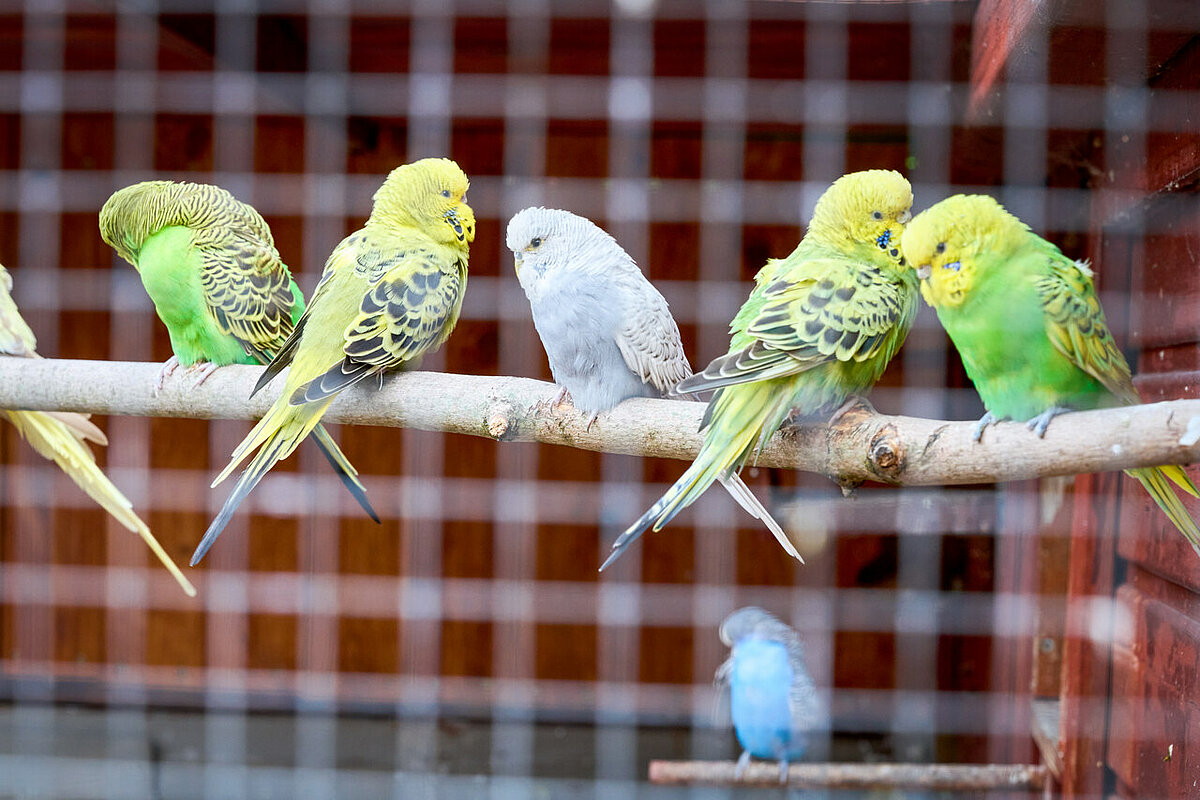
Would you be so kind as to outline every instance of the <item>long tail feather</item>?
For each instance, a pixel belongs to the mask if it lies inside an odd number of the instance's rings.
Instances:
[[[195,596],[197,591],[153,535],[148,527],[132,509],[132,504],[103,473],[95,463],[94,456],[81,439],[94,437],[92,429],[103,439],[103,435],[89,423],[83,426],[69,424],[57,414],[29,411],[9,411],[4,412],[36,452],[55,463],[89,496],[126,528],[138,534],[158,559],[168,570],[188,596]]]
[[[1179,483],[1178,475],[1173,474],[1171,470],[1176,470],[1182,475],[1182,469],[1178,467],[1154,467],[1128,470],[1127,474],[1137,479],[1151,496],[1157,505],[1189,542],[1200,556],[1200,529],[1185,508],[1182,502],[1167,480]],[[1183,474],[1183,479],[1190,485],[1190,480]]]
[[[786,552],[801,563],[805,563],[803,559],[780,525],[772,516],[744,482],[738,473],[733,473],[728,476],[718,476],[718,480],[722,485],[747,513],[763,522]]]
[[[613,545],[613,551],[601,566],[602,572],[648,529],[659,530],[671,521],[675,515],[698,499],[716,479],[728,478],[740,469],[748,455],[765,434],[773,433],[787,411],[786,401],[779,393],[761,385],[747,385],[743,387],[727,387],[709,405],[720,404],[722,409],[710,415],[714,422],[708,427],[703,445],[694,462],[654,505],[618,537]],[[773,520],[768,525],[783,544],[788,538]],[[747,509],[753,516],[759,516],[758,510]],[[788,545],[785,550],[799,557]],[[770,517],[762,508],[763,520]],[[746,498],[734,493],[739,502]]]
[[[295,436],[295,428],[290,426],[286,428],[277,428],[265,442],[240,476],[218,514],[206,531],[190,560],[190,566],[195,566],[205,555],[220,535],[237,509],[249,493],[276,463],[284,458],[294,450],[300,439]]]
[[[221,510],[210,525],[192,557],[190,565],[197,564],[219,536],[238,507],[252,489],[277,462],[289,456],[310,432],[319,425],[321,417],[332,401],[332,397],[321,403],[293,406],[281,398],[258,423],[234,451],[230,462],[211,484],[214,488],[252,453],[256,453],[240,476]]]
[[[365,488],[357,477],[358,473],[322,425],[317,425],[313,430],[313,437],[315,442],[344,485],[363,509],[376,523],[380,523],[381,519],[368,500],[365,493]]]

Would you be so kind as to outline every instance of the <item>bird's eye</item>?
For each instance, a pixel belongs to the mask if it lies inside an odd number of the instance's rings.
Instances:
[[[441,190],[441,195],[445,198],[450,198],[451,194],[450,190],[446,189]]]
[[[533,248],[537,248],[541,245],[542,241],[541,237],[534,237],[530,242],[530,246]]]
[[[876,220],[882,220],[883,216],[882,212],[878,211],[872,212],[872,217]]]
[[[946,246],[946,242],[939,242],[935,248],[936,253],[941,254],[945,252]]]

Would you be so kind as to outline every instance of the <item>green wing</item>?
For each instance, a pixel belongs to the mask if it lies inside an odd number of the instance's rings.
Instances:
[[[772,282],[758,285],[747,304],[756,303],[760,310],[747,322],[744,334],[735,333],[732,352],[713,361],[703,372],[679,384],[678,391],[693,392],[796,374],[832,361],[861,362],[879,357],[890,358],[897,345],[897,330],[906,331],[915,311],[914,296],[870,266],[834,258],[806,259],[802,275],[796,277],[795,270],[778,272]]]
[[[464,262],[448,264],[438,252],[428,246],[414,246],[398,252],[363,243],[359,245],[358,268],[370,276],[378,275],[360,302],[359,311],[344,332],[343,361],[318,377],[298,388],[290,400],[293,404],[323,399],[371,374],[381,374],[404,364],[441,345],[449,335],[457,321],[462,300],[466,274]]]
[[[1053,346],[1079,368],[1093,377],[1125,404],[1138,403],[1139,399],[1133,385],[1129,366],[1110,333],[1091,278],[1092,272],[1085,264],[1074,262],[1061,255],[1052,255],[1049,269],[1034,279],[1044,312],[1046,333]]]
[[[196,231],[195,246],[202,259],[201,286],[205,302],[220,329],[236,338],[250,353],[264,363],[280,349],[293,327],[294,306],[304,304],[289,272],[270,240],[257,237],[251,228],[235,225],[223,230],[211,227]]]

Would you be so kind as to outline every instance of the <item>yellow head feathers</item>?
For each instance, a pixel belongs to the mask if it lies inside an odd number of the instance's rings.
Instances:
[[[818,201],[806,236],[839,245],[868,244],[879,248],[897,263],[900,259],[899,240],[904,225],[909,219],[913,197],[910,183],[897,171],[876,169],[847,174],[836,180]]]
[[[440,243],[464,249],[473,241],[475,234],[475,218],[472,210],[463,200],[469,186],[468,178],[453,160],[442,158],[427,158],[395,168],[374,196],[374,204],[369,223],[411,225],[417,227]]]
[[[977,277],[976,273],[980,266],[979,253],[1002,255],[1021,243],[1029,229],[1018,219],[1003,208],[994,198],[984,195],[955,195],[938,203],[921,213],[909,223],[902,236],[902,249],[909,264],[922,280],[921,291],[927,302],[934,307],[962,304]]]

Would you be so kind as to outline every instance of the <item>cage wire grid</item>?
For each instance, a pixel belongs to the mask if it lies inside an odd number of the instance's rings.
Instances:
[[[851,503],[823,481],[754,472],[753,488],[808,537],[810,566],[785,565],[773,542],[718,491],[631,551],[605,576],[592,574],[609,542],[684,466],[412,431],[339,430],[386,525],[370,529],[320,458],[303,447],[252,494],[198,574],[199,600],[185,599],[136,542],[4,428],[2,563],[0,789],[35,796],[327,796],[475,792],[484,773],[492,796],[526,797],[546,773],[544,724],[593,726],[585,763],[596,784],[555,777],[555,789],[623,798],[643,776],[655,729],[689,729],[677,758],[735,756],[732,733],[713,729],[711,675],[724,656],[715,627],[734,607],[758,603],[797,626],[838,733],[862,736],[898,760],[932,760],[949,739],[973,739],[979,758],[998,751],[990,739],[1028,735],[1028,721],[985,676],[1007,649],[1028,646],[1041,615],[1062,615],[1062,598],[994,590],[991,571],[1039,512],[1025,489],[865,490]],[[1093,208],[1137,189],[1088,190],[1046,178],[1061,130],[1139,137],[1171,123],[1172,106],[1130,82],[1124,65],[1145,55],[1146,18],[1112,1],[1100,44],[1110,69],[1105,86],[1062,84],[1049,75],[1046,36],[1013,65],[985,123],[966,125],[972,3],[478,2],[432,3],[228,2],[200,15],[190,3],[0,3],[0,138],[4,151],[1,254],[15,277],[15,295],[46,356],[149,360],[165,358],[163,333],[136,275],[99,242],[94,214],[113,189],[150,176],[218,183],[261,210],[304,291],[310,290],[330,248],[368,214],[372,194],[389,167],[430,154],[454,156],[469,174],[479,227],[460,329],[422,368],[550,377],[502,242],[507,217],[528,204],[563,207],[597,220],[634,256],[669,300],[696,367],[727,347],[727,325],[764,258],[789,253],[821,190],[846,170],[900,168],[913,180],[917,210],[956,191],[990,191],[1033,227],[1081,245]],[[248,426],[110,417],[105,469],[177,558],[185,557],[225,495],[206,486]],[[981,411],[954,366],[936,318],[926,308],[872,402],[885,412],[962,419]],[[448,724],[459,718],[482,721],[474,769],[435,778]],[[368,748],[384,765],[372,764],[346,738],[363,716],[401,719]],[[959,641],[978,675],[947,677],[948,641]],[[83,721],[65,699],[110,707],[100,720]],[[78,724],[99,726],[88,748],[66,740]],[[274,729],[270,711],[294,714],[288,734]],[[1127,298],[1106,303],[1119,326]],[[821,758],[835,751],[829,735],[814,748]],[[162,761],[156,746],[191,755]],[[887,51],[863,50],[868,36]]]

